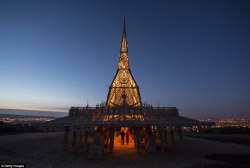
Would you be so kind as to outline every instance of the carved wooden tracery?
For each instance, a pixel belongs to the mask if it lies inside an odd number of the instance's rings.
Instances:
[[[119,60],[118,67],[116,74],[109,88],[109,91],[106,103],[106,105],[110,107],[115,106],[119,106],[123,103],[123,99],[122,96],[126,94],[126,101],[129,106],[141,106],[141,99],[138,85],[137,85],[135,80],[131,72],[129,64],[128,55],[128,44],[126,36],[125,25],[124,23],[124,28],[121,43]]]

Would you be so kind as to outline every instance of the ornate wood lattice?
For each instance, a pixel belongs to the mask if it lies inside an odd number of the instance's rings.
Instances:
[[[106,105],[111,107],[112,106],[120,106],[123,102],[123,96],[126,95],[126,102],[131,106],[141,106],[141,99],[140,95],[139,88],[131,72],[129,64],[128,55],[128,44],[126,36],[125,25],[125,20],[124,22],[124,26],[122,38],[121,43],[119,60],[118,67],[116,74],[109,88],[109,92],[107,98]]]

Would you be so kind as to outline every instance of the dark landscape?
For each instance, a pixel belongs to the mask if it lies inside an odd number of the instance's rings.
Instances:
[[[250,0],[78,0],[0,0],[0,168],[250,168],[250,31]]]
[[[18,163],[26,164],[27,167],[39,168],[46,167],[87,167],[91,168],[98,167],[139,167],[171,167],[196,168],[200,167],[211,168],[232,168],[236,167],[249,168],[250,145],[240,145],[233,143],[225,143],[202,139],[183,137],[182,142],[176,137],[174,143],[168,142],[164,149],[166,153],[162,156],[158,150],[154,155],[140,154],[142,155],[136,154],[135,148],[128,148],[120,146],[115,147],[113,155],[106,153],[102,160],[92,160],[88,158],[83,146],[80,145],[75,148],[70,148],[66,151],[64,151],[62,143],[63,143],[63,132],[52,132],[48,133],[39,133],[10,135],[2,136],[0,139],[0,163]]]

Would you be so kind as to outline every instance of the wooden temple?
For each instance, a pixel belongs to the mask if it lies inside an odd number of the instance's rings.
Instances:
[[[141,153],[140,145],[143,140],[146,145],[145,149],[147,153],[151,153],[156,150],[156,140],[160,147],[160,151],[164,154],[164,143],[166,143],[166,138],[168,134],[173,138],[173,134],[177,133],[181,138],[182,134],[182,129],[185,127],[209,127],[215,124],[211,122],[204,122],[180,116],[177,107],[153,107],[150,105],[142,104],[139,88],[132,74],[129,63],[128,54],[128,45],[125,26],[125,19],[120,49],[120,53],[118,67],[114,78],[109,88],[106,104],[100,105],[96,105],[96,107],[70,107],[68,116],[51,121],[49,125],[60,126],[65,127],[64,144],[66,150],[69,146],[69,139],[71,139],[72,145],[74,148],[77,143],[81,143],[88,153],[89,157],[94,156],[103,157],[105,146],[112,154],[114,146],[114,139],[115,133],[119,133],[122,128],[128,128],[133,136],[135,149],[136,149],[138,153]]]

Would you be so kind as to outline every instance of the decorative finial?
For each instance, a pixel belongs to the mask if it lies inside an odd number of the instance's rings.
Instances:
[[[124,25],[123,32],[126,32],[126,28],[125,19],[125,15],[124,18]]]

